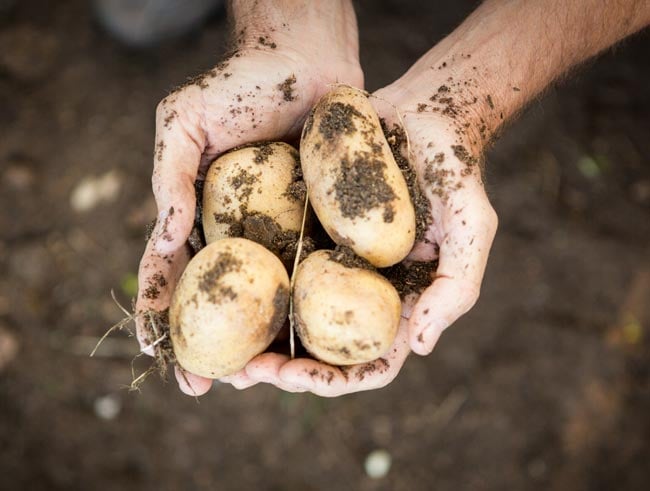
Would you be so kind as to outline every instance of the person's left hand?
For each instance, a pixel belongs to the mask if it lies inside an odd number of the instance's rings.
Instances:
[[[497,217],[485,193],[476,142],[471,142],[462,130],[464,123],[458,119],[451,120],[441,114],[439,103],[431,100],[403,102],[403,89],[396,83],[377,92],[371,100],[389,128],[402,121],[410,142],[410,163],[417,173],[420,186],[430,205],[431,222],[421,241],[415,245],[405,262],[440,260],[430,286],[418,295],[411,294],[403,301],[402,316],[395,342],[385,356],[372,362],[346,367],[336,367],[312,359],[300,358],[291,360],[288,356],[275,353],[265,353],[255,358],[240,372],[225,379],[238,388],[246,388],[262,381],[291,392],[309,391],[320,396],[333,397],[349,393],[380,388],[391,382],[397,375],[411,350],[424,356],[432,351],[441,333],[474,305],[477,300],[489,252],[497,227]]]

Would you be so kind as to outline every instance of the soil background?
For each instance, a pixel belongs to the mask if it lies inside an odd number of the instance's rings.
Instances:
[[[650,487],[650,89],[650,32],[636,36],[582,68],[535,103],[507,129],[487,158],[488,189],[501,221],[478,305],[443,336],[432,356],[410,358],[397,379],[385,389],[330,400],[308,395],[291,395],[263,385],[241,392],[221,384],[198,401],[182,395],[173,384],[150,378],[140,393],[128,392],[135,342],[124,334],[115,334],[92,360],[87,356],[97,338],[122,316],[110,298],[111,288],[127,306],[143,243],[143,227],[155,214],[150,184],[155,105],[175,85],[215,64],[224,48],[226,30],[223,15],[216,15],[195,35],[144,53],[125,50],[96,26],[88,2],[23,0],[0,16],[0,337],[5,361],[0,367],[0,490],[116,489],[131,490],[223,489],[306,490],[642,490]],[[361,38],[361,52],[369,90],[391,82],[467,15],[477,2],[357,1]],[[107,175],[119,188],[91,210],[79,213],[71,205],[71,195],[84,179]],[[367,478],[362,464],[369,451],[386,448],[394,459],[388,476],[378,480]],[[138,374],[146,365],[139,359],[134,366]]]

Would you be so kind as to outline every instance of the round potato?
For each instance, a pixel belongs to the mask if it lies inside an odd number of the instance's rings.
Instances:
[[[209,378],[217,378],[234,373],[244,367],[249,360],[266,349],[278,333],[287,317],[290,288],[288,274],[278,258],[262,246],[244,238],[227,238],[207,245],[188,264],[181,277],[172,298],[169,314],[171,338],[177,361],[181,367],[192,373]]]
[[[337,244],[347,246],[377,267],[387,267],[404,259],[414,245],[416,227],[415,214],[406,182],[391,152],[374,109],[363,91],[340,85],[320,99],[305,123],[300,146],[300,156],[304,178],[309,193],[311,205],[326,231]]]
[[[304,184],[301,179],[298,152],[288,144],[278,142],[253,145],[229,152],[214,161],[208,171],[203,188],[203,227],[207,244],[228,237],[245,237],[261,244],[277,254],[278,235],[288,232],[298,233],[301,226],[305,194]]]
[[[293,297],[297,332],[305,348],[319,360],[336,365],[349,365],[375,360],[386,353],[394,341],[400,320],[401,308],[399,295],[391,284],[374,270],[364,268],[364,262],[353,254],[340,251],[319,250],[309,255],[298,267],[295,278]]]

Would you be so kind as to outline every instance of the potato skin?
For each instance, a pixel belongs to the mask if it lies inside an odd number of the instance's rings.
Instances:
[[[207,245],[190,261],[180,279],[173,296],[170,307],[170,334],[177,361],[181,367],[192,373],[213,379],[234,373],[244,367],[249,360],[266,349],[278,333],[288,315],[289,281],[287,272],[278,258],[262,246],[244,238],[227,238]]]
[[[406,183],[383,134],[378,117],[364,92],[349,87],[339,86],[321,98],[305,123],[300,146],[300,157],[304,178],[315,213],[327,232],[337,244],[350,247],[357,254],[378,267],[390,266],[404,259],[413,247],[416,229],[415,214]]]
[[[244,221],[247,216],[255,215],[263,217],[265,221],[263,227],[277,227],[283,231],[300,231],[305,197],[300,200],[300,189],[292,189],[299,168],[298,153],[292,146],[281,142],[272,142],[249,146],[226,153],[212,163],[206,176],[203,191],[203,225],[206,242],[210,243],[223,238],[244,236]]]
[[[336,365],[348,365],[367,362],[377,359],[387,352],[395,339],[401,315],[400,297],[394,287],[382,276],[371,270],[345,266],[331,259],[333,251],[321,250],[310,254],[299,266],[296,273],[293,298],[297,332],[305,348],[319,360]]]

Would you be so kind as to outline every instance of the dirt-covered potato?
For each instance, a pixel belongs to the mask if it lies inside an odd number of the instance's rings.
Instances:
[[[203,229],[207,244],[228,237],[245,237],[263,245],[276,254],[281,255],[282,246],[293,237],[297,237],[301,226],[305,194],[299,163],[298,152],[288,144],[279,143],[262,143],[232,151],[214,161],[208,171],[203,188]]]
[[[305,123],[300,146],[300,156],[304,178],[315,213],[330,236],[337,244],[347,246],[377,267],[386,267],[401,261],[410,251],[414,243],[416,229],[415,214],[405,180],[391,152],[374,109],[363,92],[349,87],[339,86],[321,98]]]
[[[184,271],[173,295],[169,314],[171,339],[178,364],[189,372],[209,378],[218,378],[235,372],[244,367],[249,360],[266,349],[278,333],[287,317],[290,288],[288,274],[278,258],[262,246],[244,238],[227,238],[209,244],[192,259]]]
[[[372,361],[385,354],[395,339],[400,318],[401,308],[399,295],[390,282],[375,271],[369,268],[368,264],[350,252],[321,250],[310,254],[299,266],[296,273],[293,298],[297,332],[305,348],[315,357],[322,361],[336,365],[348,365]]]

